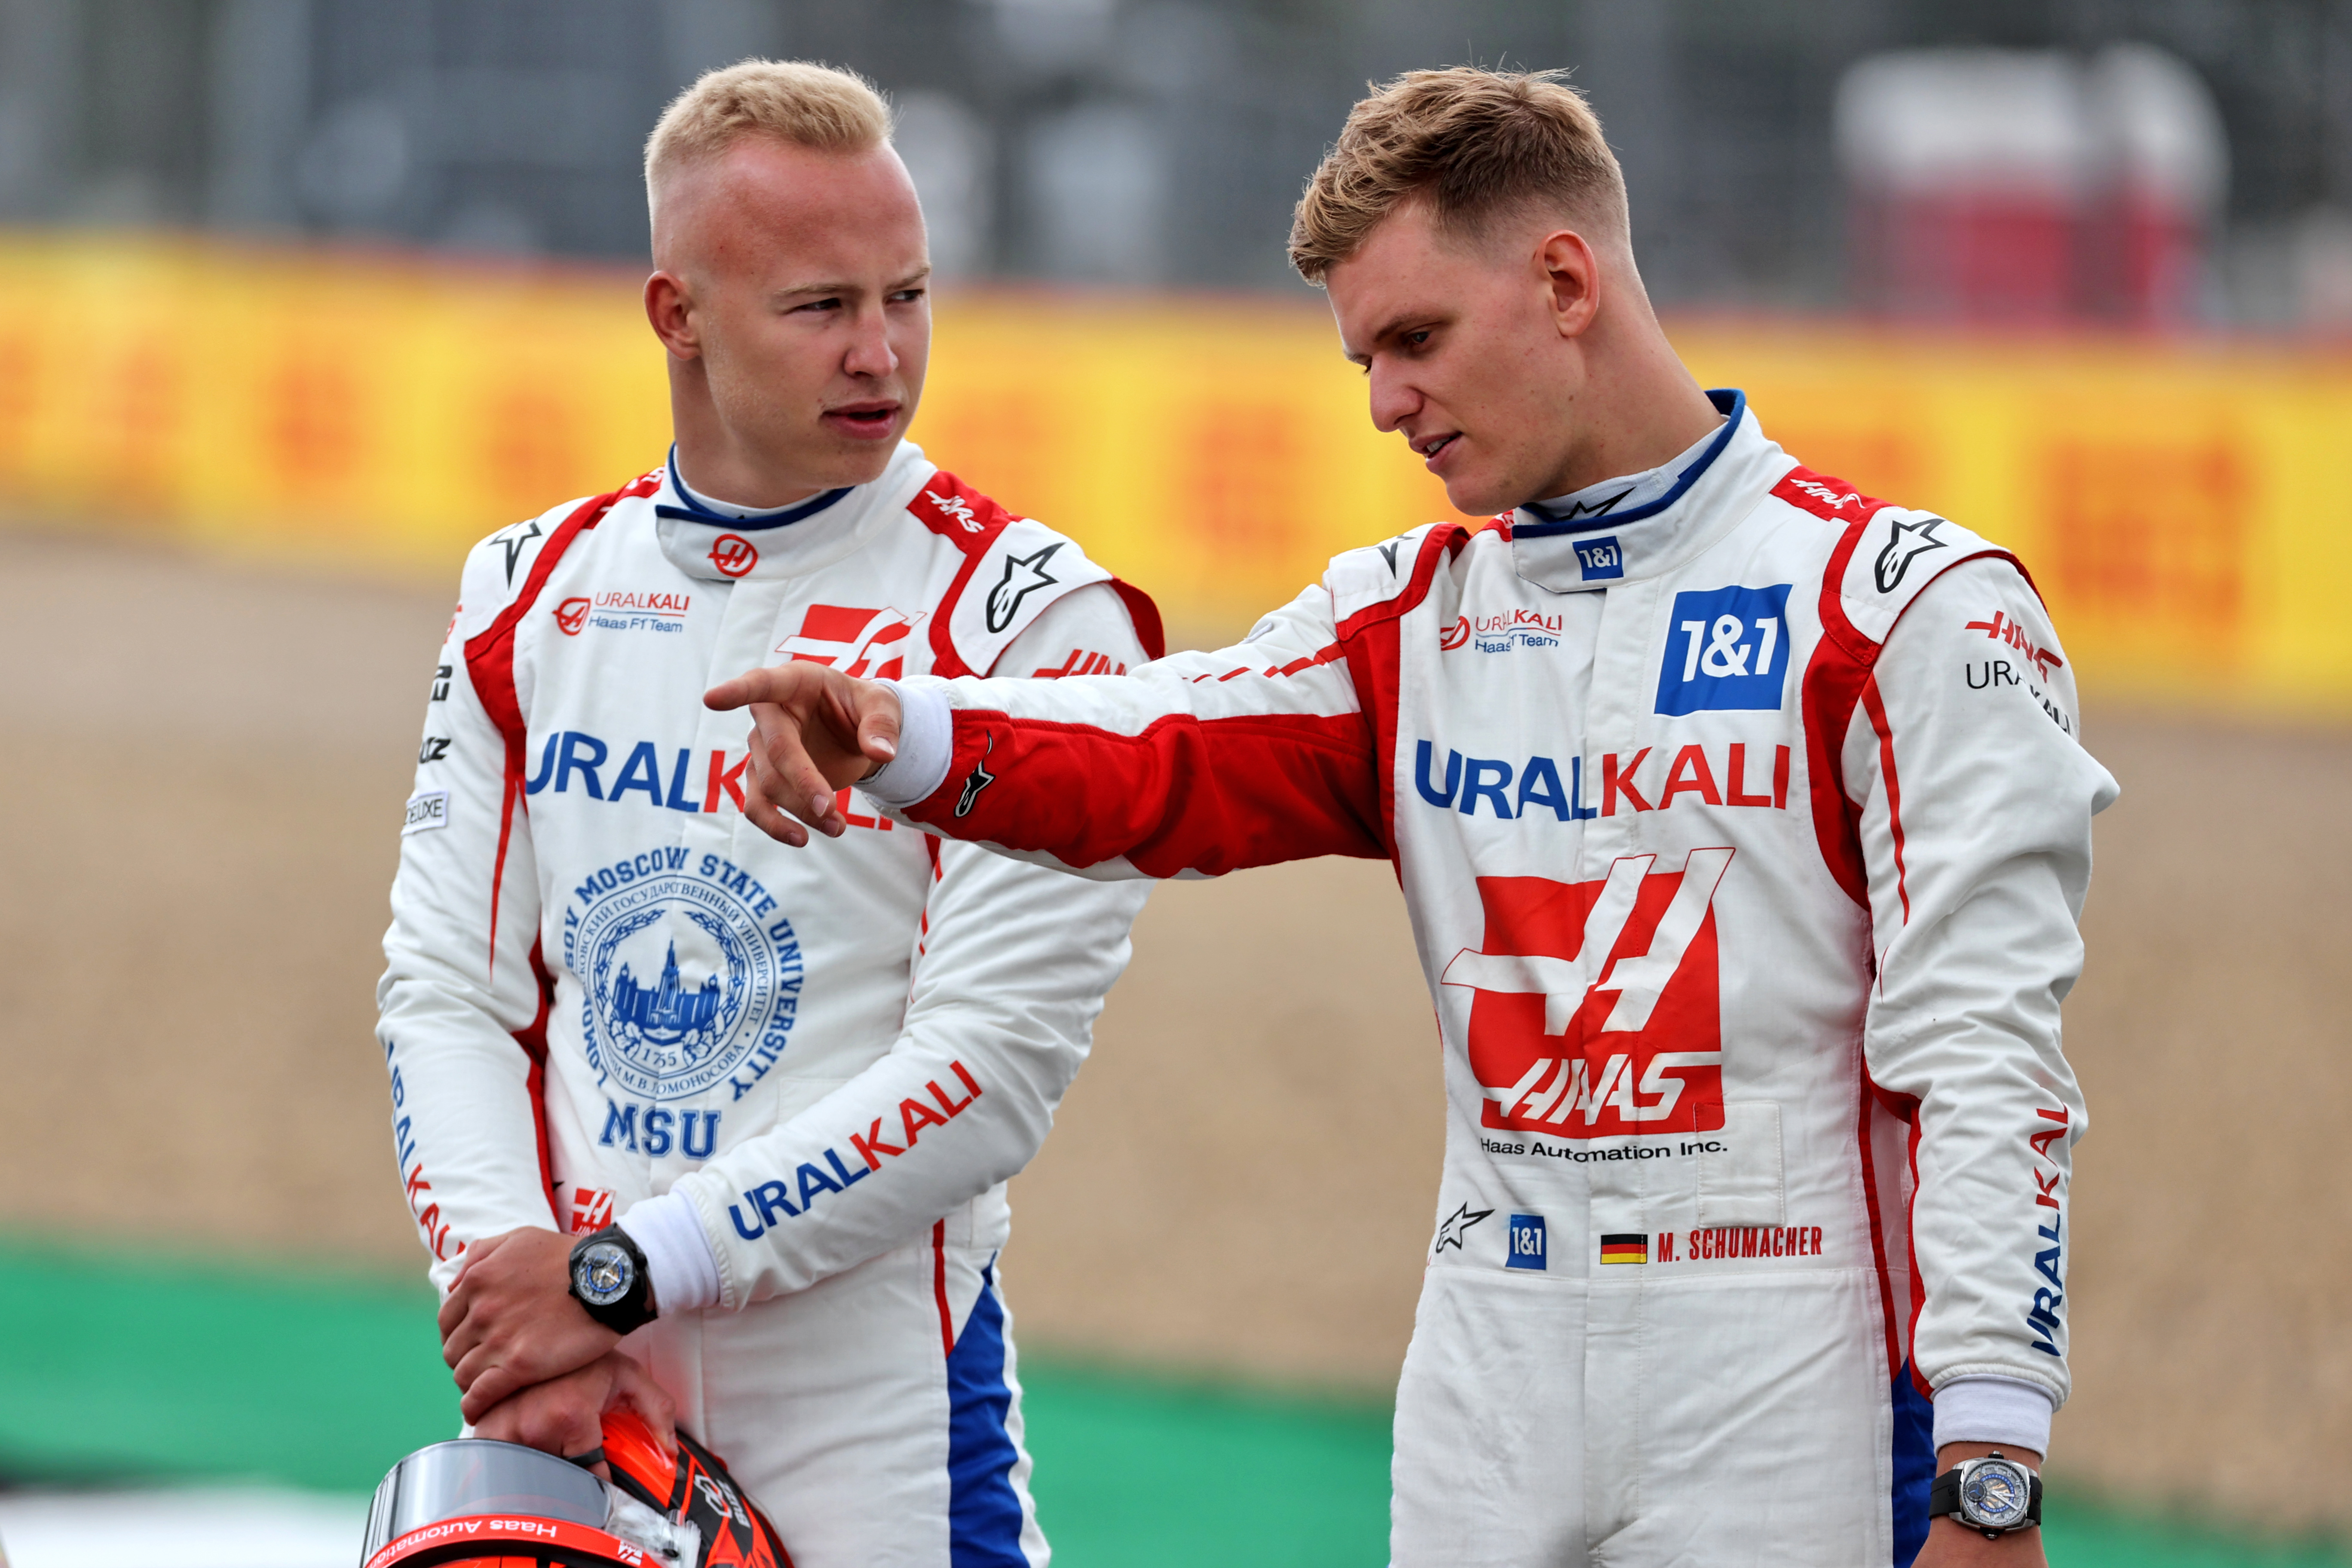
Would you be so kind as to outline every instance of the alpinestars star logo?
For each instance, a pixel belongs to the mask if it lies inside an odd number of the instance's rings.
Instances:
[[[1598,517],[1608,513],[1633,493],[1633,488],[1629,487],[1614,495],[1590,502],[1580,500],[1563,509],[1543,506],[1531,507],[1544,521],[1565,522],[1587,517]]]
[[[1065,542],[1055,541],[1027,557],[1007,556],[1002,579],[988,593],[985,608],[985,625],[991,633],[1003,633],[1013,624],[1022,602],[1029,594],[1060,581],[1045,569],[1046,564]]]
[[[963,782],[960,797],[953,815],[958,818],[968,816],[981,792],[996,780],[996,775],[987,770],[984,764],[986,756],[992,751],[992,733],[988,736],[983,751],[983,759],[976,763]]]
[[[1433,1250],[1433,1254],[1449,1247],[1462,1251],[1464,1235],[1469,1227],[1490,1216],[1494,1210],[1470,1211],[1465,1203],[1442,1222]]]
[[[493,536],[489,542],[500,545],[504,552],[505,580],[510,587],[519,562],[530,541],[541,537],[541,531],[536,519],[509,526]]]
[[[1440,977],[1443,984],[1472,989],[1466,1032],[1468,1063],[1484,1089],[1483,1126],[1575,1139],[1714,1130],[1723,1125],[1720,1010],[1714,899],[1735,855],[1728,847],[1691,849],[1677,870],[1654,870],[1657,856],[1620,858],[1601,881],[1571,884],[1529,877],[1477,879],[1486,927],[1481,949],[1459,951]]]
[[[1875,559],[1874,569],[1875,585],[1881,594],[1890,594],[1899,587],[1913,560],[1922,553],[1948,547],[1947,542],[1935,538],[1935,531],[1948,520],[1930,516],[1913,523],[1895,519],[1891,539]]]

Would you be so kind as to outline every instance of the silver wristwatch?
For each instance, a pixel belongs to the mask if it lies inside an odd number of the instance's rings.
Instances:
[[[2016,1530],[2038,1527],[2041,1521],[2042,1482],[2025,1465],[2003,1456],[1996,1450],[1985,1457],[1966,1460],[1936,1479],[1929,1500],[1930,1517],[1950,1517],[1991,1539]]]

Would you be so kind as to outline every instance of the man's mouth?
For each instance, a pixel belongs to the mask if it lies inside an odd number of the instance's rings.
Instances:
[[[852,436],[872,438],[887,435],[895,422],[900,408],[898,402],[887,400],[869,400],[840,405],[825,412],[824,422]]]
[[[1453,432],[1412,441],[1411,445],[1412,449],[1425,460],[1433,460],[1445,448],[1459,437],[1460,432]]]

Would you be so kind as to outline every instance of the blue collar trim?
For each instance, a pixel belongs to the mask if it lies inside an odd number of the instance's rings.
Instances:
[[[1674,485],[1656,500],[1625,510],[1570,521],[1560,519],[1532,501],[1517,509],[1542,521],[1514,526],[1513,538],[1534,538],[1599,531],[1651,518],[1675,504],[1725,450],[1741,423],[1745,409],[1744,392],[1739,389],[1710,389],[1706,395],[1725,418],[1717,437],[1692,464],[1678,476]]]
[[[855,487],[844,487],[829,490],[793,506],[736,517],[712,509],[688,488],[677,470],[674,445],[669,455],[668,478],[683,506],[656,505],[656,518],[680,520],[734,531],[755,531],[788,526],[819,514],[849,495]]]

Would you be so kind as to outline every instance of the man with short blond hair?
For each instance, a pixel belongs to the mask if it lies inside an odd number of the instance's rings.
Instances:
[[[2037,1468],[2068,1384],[2064,1214],[2084,1103],[2060,1047],[2059,1004],[2078,973],[2093,818],[2116,786],[2079,743],[2073,678],[2036,592],[2012,556],[1944,518],[1870,498],[1782,453],[1737,392],[1701,392],[1664,337],[1634,269],[1620,177],[1582,100],[1549,77],[1462,69],[1412,73],[1360,103],[1299,205],[1292,255],[1328,292],[1346,356],[1365,371],[1373,421],[1405,437],[1463,511],[1501,513],[1481,531],[1438,523],[1348,554],[1234,649],[1164,659],[1125,679],[877,682],[802,667],[757,669],[709,696],[755,717],[751,816],[786,843],[842,831],[832,791],[853,780],[905,822],[1095,877],[1196,875],[1328,853],[1395,862],[1441,1025],[1449,1143],[1417,1322],[1397,1394],[1392,1555],[1399,1567],[2039,1563]]]
[[[846,789],[840,806],[856,830],[819,859],[785,854],[744,818],[742,729],[697,700],[718,676],[778,656],[861,676],[1126,669],[1160,651],[1156,613],[1066,540],[940,470],[903,437],[924,384],[930,326],[924,222],[879,96],[856,75],[811,64],[749,61],[702,78],[665,113],[647,148],[654,259],[644,307],[668,359],[675,443],[663,468],[497,532],[471,553],[429,702],[378,994],[401,1173],[441,1289],[443,1344],[476,1431],[594,1462],[600,1415],[616,1402],[691,1427],[770,1512],[799,1568],[1044,1563],[998,1260],[1009,1230],[1004,1183],[1036,1152],[1125,956],[1141,884],[1090,886],[899,829]]]

